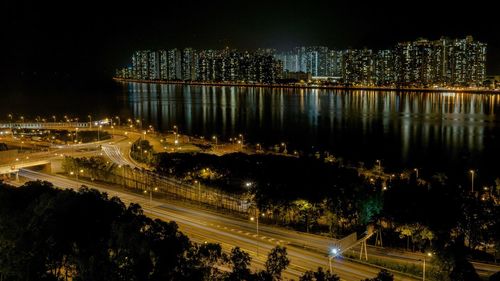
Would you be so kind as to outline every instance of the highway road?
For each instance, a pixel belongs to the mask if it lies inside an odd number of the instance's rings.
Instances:
[[[281,231],[277,228],[273,228],[272,234],[275,239],[282,240],[286,237],[289,244],[320,253],[325,252],[337,242],[322,236],[301,233],[293,233],[287,230],[286,235],[276,236]],[[409,265],[413,265],[417,267],[422,266],[422,261],[425,257],[425,253],[416,253],[372,246],[368,246],[368,256],[388,262]],[[129,162],[132,168],[137,165],[132,164],[133,160],[131,160],[128,154],[122,152],[130,150],[131,142],[123,139],[112,144],[103,145],[103,149],[110,160],[117,164],[122,165]],[[500,270],[500,266],[480,263],[473,263],[478,273],[483,276],[488,276]],[[350,252],[356,256],[359,255],[360,246],[357,246]],[[261,233],[268,227],[260,225]],[[141,137],[140,133],[135,135],[136,138]],[[133,137],[133,133],[129,133],[129,137]],[[173,180],[170,184],[177,184]],[[429,263],[428,268],[433,267]]]
[[[110,144],[104,144],[106,145],[102,145],[102,149],[108,158],[114,163],[120,165],[127,166],[127,165],[132,168],[132,169],[138,167],[128,159],[124,157],[122,152],[118,146]]]
[[[145,214],[168,221],[172,220],[178,223],[181,230],[193,240],[201,243],[206,241],[220,243],[227,252],[233,247],[238,246],[250,253],[254,261],[253,266],[257,268],[261,267],[269,250],[277,245],[285,245],[292,263],[285,273],[285,277],[296,279],[307,270],[313,270],[319,267],[328,268],[328,258],[326,254],[330,245],[328,242],[323,245],[324,253],[313,249],[303,247],[304,242],[320,238],[314,236],[268,226],[260,226],[259,235],[256,234],[255,224],[249,221],[224,216],[203,210],[198,210],[167,202],[156,200],[150,201],[148,196],[142,196],[106,185],[78,181],[62,177],[45,174],[27,170],[21,170],[20,176],[33,180],[44,180],[52,182],[56,186],[62,188],[69,188],[77,190],[82,184],[117,197],[127,204],[134,202],[143,206]],[[343,280],[356,281],[367,278],[371,278],[377,274],[379,269],[345,260],[337,257],[333,262],[333,272],[339,275]],[[395,280],[417,280],[417,279],[401,276],[396,276]],[[318,240],[313,243],[322,241]]]
[[[287,272],[287,276],[295,279],[307,269],[315,269],[319,266],[328,268],[328,260],[326,253],[335,241],[322,236],[306,234],[260,224],[258,237],[255,230],[255,224],[249,221],[228,217],[204,210],[197,210],[192,208],[166,202],[154,200],[152,205],[144,197],[118,190],[113,186],[84,183],[86,185],[120,198],[126,203],[136,202],[142,205],[148,215],[166,220],[174,220],[180,225],[181,229],[195,241],[200,242],[208,241],[220,243],[226,251],[235,246],[239,246],[254,256],[254,266],[260,267],[268,250],[278,244],[287,246],[292,260],[292,264]],[[112,161],[120,165],[138,166],[127,154],[132,142],[142,135],[138,133],[128,132],[128,134],[113,137],[114,139],[101,142],[102,151],[96,150],[98,146],[94,143],[59,147],[53,151],[30,154],[30,159],[52,159],[62,155],[83,156],[101,154],[105,155]],[[336,259],[334,263],[334,272],[338,274],[345,280],[358,280],[375,276],[379,269],[340,259]],[[423,255],[384,248],[368,247],[369,256],[389,261],[420,266]],[[69,179],[23,170],[20,175],[32,179],[39,179],[51,181],[57,186],[64,188],[78,188],[83,183]],[[473,263],[480,274],[487,276],[500,270],[500,266],[478,263]],[[413,279],[397,275],[396,280],[415,280]]]

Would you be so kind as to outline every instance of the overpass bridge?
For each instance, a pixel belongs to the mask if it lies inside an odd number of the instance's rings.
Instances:
[[[18,174],[20,170],[21,169],[35,167],[44,167],[45,172],[46,171],[50,171],[51,167],[51,161],[49,160],[35,160],[31,161],[16,161],[12,164],[8,164],[0,165],[0,176],[9,176],[15,175],[16,179],[18,178]]]
[[[73,128],[86,129],[96,128],[99,126],[105,126],[110,125],[110,120],[101,120],[103,121],[98,121],[90,123],[91,122],[23,122],[25,123],[18,122],[4,123],[0,123],[0,129],[60,129],[75,129]]]

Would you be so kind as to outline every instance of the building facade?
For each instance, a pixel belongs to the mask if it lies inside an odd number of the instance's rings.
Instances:
[[[116,71],[118,77],[146,80],[224,81],[233,81],[263,83],[276,83],[287,73],[309,73],[313,78],[334,81],[350,85],[420,87],[443,86],[482,86],[486,78],[486,57],[487,45],[468,36],[462,39],[441,38],[433,41],[425,39],[398,43],[394,48],[384,50],[358,49],[334,50],[323,46],[297,47],[285,52],[277,52],[273,49],[259,49],[254,52],[227,49],[215,50],[195,50],[191,48],[153,51],[145,50],[134,52],[131,59],[131,66]]]

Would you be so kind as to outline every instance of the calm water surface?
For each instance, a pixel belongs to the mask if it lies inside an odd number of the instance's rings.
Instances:
[[[456,177],[465,177],[468,169],[475,168],[484,179],[492,180],[500,174],[498,159],[500,155],[500,97],[496,95],[481,94],[365,91],[254,88],[168,85],[129,83],[111,87],[83,90],[70,87],[12,90],[4,90],[0,98],[0,110],[3,117],[12,112],[18,112],[30,117],[60,115],[80,116],[81,121],[90,113],[102,116],[118,115],[124,118],[133,116],[164,131],[172,129],[173,125],[177,125],[182,133],[207,136],[217,135],[221,138],[228,138],[243,133],[248,141],[270,145],[285,142],[292,148],[309,151],[327,150],[350,161],[364,161],[368,167],[374,164],[375,159],[382,159],[382,163],[389,168],[420,168],[423,175],[430,175],[436,172],[445,172]]]

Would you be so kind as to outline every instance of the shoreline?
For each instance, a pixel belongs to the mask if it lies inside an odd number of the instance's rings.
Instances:
[[[125,83],[136,83],[159,84],[187,85],[196,86],[211,86],[224,87],[228,86],[252,88],[280,88],[303,89],[324,89],[347,90],[367,90],[405,92],[428,92],[449,93],[447,92],[456,93],[469,93],[492,94],[500,94],[500,89],[470,89],[436,88],[402,88],[374,86],[375,87],[363,86],[340,86],[328,85],[328,86],[312,85],[276,84],[253,84],[229,82],[210,82],[188,81],[177,81],[155,80],[149,80],[129,79],[112,77],[114,81]]]

